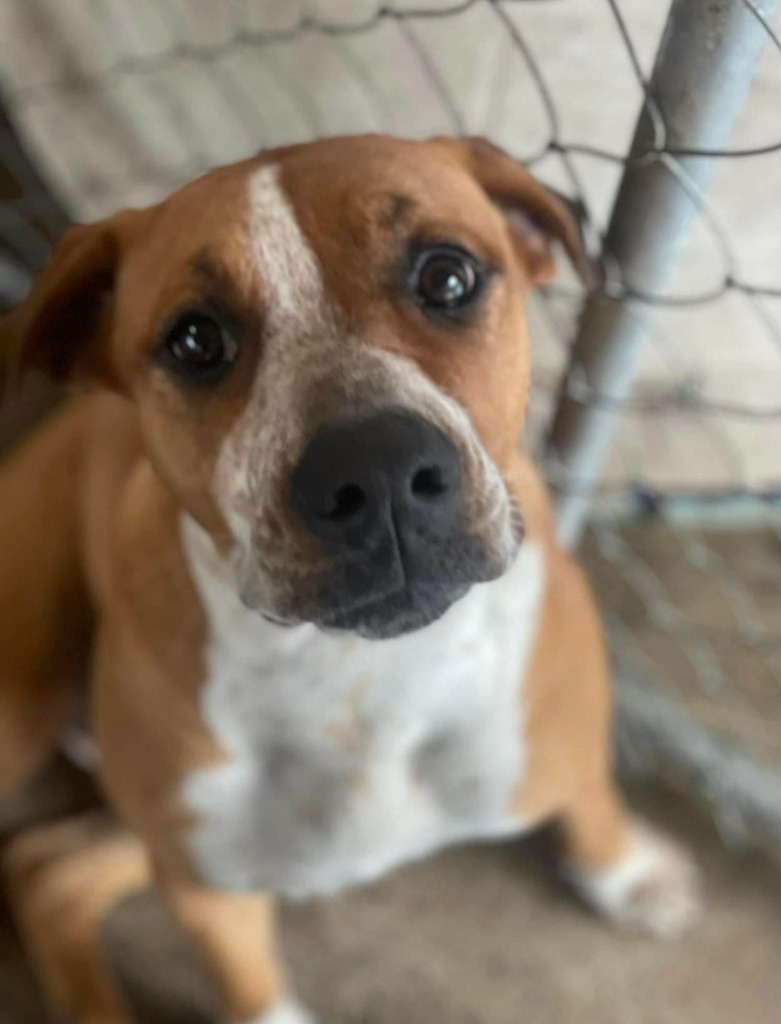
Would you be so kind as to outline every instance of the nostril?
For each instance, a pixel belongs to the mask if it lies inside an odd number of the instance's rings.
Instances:
[[[337,522],[349,519],[365,506],[367,499],[364,491],[356,485],[346,484],[337,489],[331,496],[328,505],[322,509],[319,514],[320,518]]]
[[[442,496],[448,489],[448,485],[441,467],[431,466],[419,469],[412,478],[411,491],[414,496],[422,500],[435,500]]]

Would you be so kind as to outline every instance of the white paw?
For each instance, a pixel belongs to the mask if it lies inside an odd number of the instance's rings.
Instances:
[[[568,877],[583,899],[621,928],[665,938],[674,938],[688,931],[697,921],[701,913],[701,889],[699,873],[692,858],[682,849],[644,824],[635,824],[629,850],[621,861],[610,869],[598,871],[568,870]]]
[[[250,1021],[244,1021],[240,1024],[315,1024],[314,1018],[299,1004],[290,998],[278,1003]]]

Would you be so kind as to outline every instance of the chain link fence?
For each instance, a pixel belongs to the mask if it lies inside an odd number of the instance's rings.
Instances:
[[[640,0],[330,0],[71,0],[7,0],[0,12],[0,81],[5,111],[0,120],[0,302],[16,301],[68,219],[91,220],[124,205],[152,202],[199,172],[265,147],[336,132],[389,131],[416,137],[442,132],[485,134],[528,163],[542,180],[568,194],[582,210],[592,247],[606,269],[602,292],[588,301],[567,269],[532,301],[531,318],[536,374],[527,440],[544,461],[560,499],[563,536],[574,544],[587,507],[591,521],[580,548],[605,609],[620,676],[621,748],[629,768],[651,769],[707,799],[727,833],[781,843],[781,290],[781,55],[776,0],[677,0],[671,5]],[[624,326],[616,335],[594,327],[595,305]],[[667,198],[639,217],[636,206],[656,190]]]

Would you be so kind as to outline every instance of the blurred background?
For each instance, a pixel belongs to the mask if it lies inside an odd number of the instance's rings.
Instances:
[[[516,850],[458,851],[333,904],[295,909],[286,917],[286,935],[304,994],[329,1022],[510,1022],[527,1013],[536,1023],[769,1022],[781,1014],[781,886],[775,861],[781,843],[781,146],[781,18],[773,0],[393,0],[0,0],[0,304],[18,300],[65,225],[151,202],[201,171],[271,146],[332,133],[386,131],[419,138],[438,133],[483,134],[502,145],[578,206],[606,277],[600,293],[588,299],[567,269],[533,300],[534,392],[526,442],[537,452],[560,499],[563,538],[580,549],[605,611],[618,673],[618,744],[623,770],[646,804],[699,849],[710,884],[710,913],[702,931],[678,950],[619,940],[573,909]],[[151,897],[142,897],[110,923],[113,960],[147,996],[141,1019],[207,1020],[209,1001],[179,939]],[[41,1019],[34,986],[8,920],[0,917],[0,1023],[28,1024]],[[94,799],[86,782],[60,765],[17,805],[0,808],[0,827],[9,832],[23,820]],[[11,447],[58,396],[39,382],[0,414],[0,447]]]

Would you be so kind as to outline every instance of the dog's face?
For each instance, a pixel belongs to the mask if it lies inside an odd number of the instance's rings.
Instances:
[[[530,384],[524,300],[531,287],[552,276],[551,240],[560,239],[576,264],[584,263],[576,230],[564,207],[506,155],[483,141],[438,139],[422,144],[375,136],[334,139],[279,150],[207,175],[150,210],[124,212],[106,223],[73,229],[14,318],[28,358],[45,362],[57,375],[95,375],[125,393],[137,406],[150,460],[172,491],[233,562],[237,589],[246,604],[280,623],[310,622],[374,637],[396,636],[436,619],[473,584],[499,577],[512,563],[522,536],[522,518],[507,487]]]

